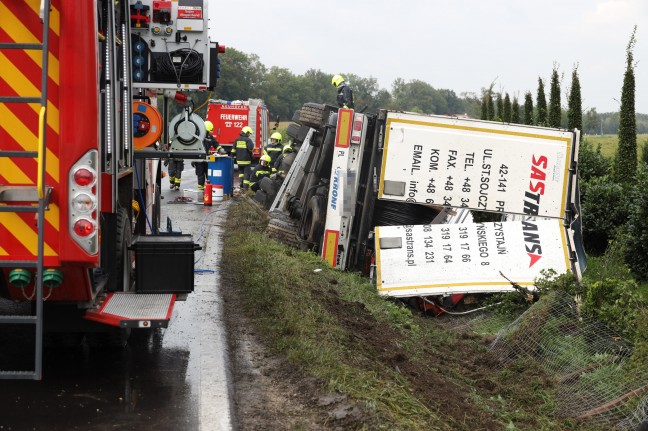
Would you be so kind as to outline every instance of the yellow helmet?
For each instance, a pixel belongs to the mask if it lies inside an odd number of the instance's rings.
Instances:
[[[264,161],[268,163],[272,162],[271,161],[271,157],[269,155],[265,154],[260,157],[260,161]]]
[[[253,134],[253,131],[251,127],[247,126],[246,126],[242,128],[242,133],[249,135]]]
[[[275,132],[271,135],[271,139],[273,139],[277,140],[277,142],[281,143],[282,141],[282,137],[281,133],[277,132]]]
[[[208,120],[204,122],[205,126],[205,127],[208,132],[212,132],[214,127],[212,122]]]
[[[340,85],[344,80],[344,78],[342,75],[336,74],[338,75],[333,76],[332,81],[332,85],[336,87]]]

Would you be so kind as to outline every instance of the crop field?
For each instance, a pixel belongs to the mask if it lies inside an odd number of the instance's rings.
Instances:
[[[580,138],[593,144],[596,149],[597,144],[601,144],[601,153],[608,158],[614,158],[618,144],[618,135],[587,135]],[[641,154],[641,150],[642,146],[648,144],[648,134],[637,134],[638,158]]]

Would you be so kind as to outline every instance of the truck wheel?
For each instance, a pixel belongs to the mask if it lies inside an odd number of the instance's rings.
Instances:
[[[295,220],[288,219],[270,218],[266,231],[270,237],[284,244],[295,248],[298,246],[299,242],[297,235],[298,228]]]
[[[116,242],[113,250],[114,256],[113,267],[109,268],[110,272],[107,288],[108,291],[131,291],[131,285],[132,261],[133,252],[128,249],[132,241],[132,232],[130,219],[126,210],[122,208],[117,214],[116,221]]]
[[[289,124],[286,130],[286,135],[294,139],[298,139],[299,133],[300,126],[296,124]]]
[[[301,115],[301,111],[300,110],[296,110],[293,115],[291,119],[291,121],[295,122],[299,122],[299,119]]]
[[[314,103],[305,103],[300,111],[299,117],[299,121],[301,124],[316,128],[325,125],[328,119],[328,112],[326,109],[325,105]]]
[[[300,238],[305,240],[312,244],[314,250],[320,244],[324,229],[325,213],[325,200],[323,196],[315,195],[309,201],[305,209],[300,226],[300,230],[299,234]]]

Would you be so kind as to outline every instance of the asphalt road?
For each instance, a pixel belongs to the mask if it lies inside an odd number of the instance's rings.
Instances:
[[[196,252],[195,292],[182,302],[177,302],[168,329],[134,330],[126,347],[108,349],[92,348],[86,343],[74,348],[45,348],[43,368],[43,381],[0,381],[0,431],[13,430],[224,430],[235,429],[231,397],[227,345],[222,321],[218,266],[220,254],[220,225],[224,219],[229,201],[216,203],[211,207],[189,203],[176,203],[174,198],[184,195],[183,191],[170,191],[165,177],[163,187],[162,222],[165,226],[167,214],[172,220],[174,229],[190,234],[204,249]],[[196,188],[196,177],[190,164],[186,163],[182,188]]]

